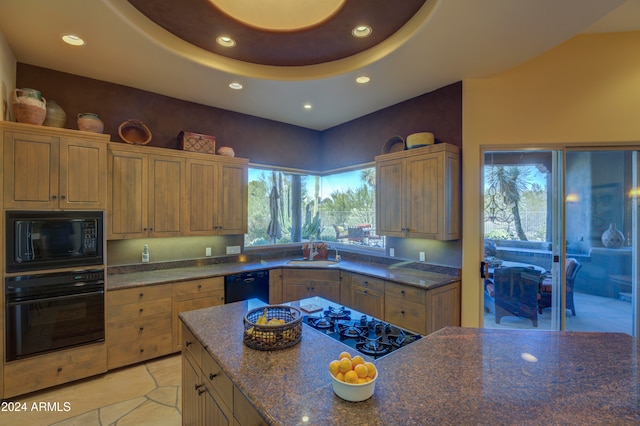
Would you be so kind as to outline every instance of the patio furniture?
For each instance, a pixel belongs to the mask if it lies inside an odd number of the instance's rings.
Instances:
[[[503,316],[515,316],[530,319],[534,327],[538,327],[537,313],[538,315],[538,292],[540,281],[540,271],[534,268],[518,267],[501,267],[494,270],[493,278],[494,290],[495,320],[498,325]]]
[[[576,315],[575,310],[573,294],[573,290],[576,276],[582,265],[576,259],[568,258],[565,263],[566,269],[566,309],[570,309],[574,317]],[[552,292],[551,275],[543,280],[540,287],[540,297],[538,303],[538,312],[542,315],[542,309],[550,308],[552,304]]]
[[[348,231],[344,226],[336,225],[334,223],[333,227],[335,231],[336,235],[336,240],[338,241],[342,239],[347,239],[349,235],[348,236]]]
[[[358,226],[351,226],[353,227],[348,227],[348,240],[351,242],[356,242],[361,244],[364,243],[365,235],[365,228]]]

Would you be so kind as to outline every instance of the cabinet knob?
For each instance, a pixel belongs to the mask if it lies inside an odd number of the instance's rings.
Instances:
[[[60,197],[61,201],[62,200],[66,199],[66,196],[62,195]]]
[[[405,311],[403,309],[401,312],[402,315],[405,315]]]
[[[401,293],[404,297],[405,293],[405,290],[401,290]]]
[[[141,308],[139,309],[139,313],[142,313],[144,310],[145,309]]]
[[[139,292],[139,298],[142,298],[144,295],[145,294],[141,292],[140,294]]]
[[[205,385],[203,384],[195,384],[194,389],[197,391]]]
[[[57,196],[56,195],[52,195],[51,199],[54,200],[58,199],[57,198]]]
[[[62,372],[62,367],[58,367],[57,370],[58,373]]]
[[[209,380],[213,380],[216,376],[217,378],[217,374],[211,373],[209,375]]]
[[[193,343],[190,341],[185,341],[185,346],[188,347]]]
[[[366,290],[363,291],[364,294],[368,294],[368,291]]]
[[[202,286],[200,283],[197,288],[198,288],[199,291],[202,287]]]
[[[144,352],[144,348],[141,348],[139,352],[142,353]]]
[[[144,329],[144,327],[140,327],[139,330],[141,333]]]

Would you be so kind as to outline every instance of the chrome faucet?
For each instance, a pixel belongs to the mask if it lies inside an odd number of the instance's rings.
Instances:
[[[315,249],[313,242],[313,236],[310,235],[309,238],[309,260],[313,262],[314,258],[318,253]]]
[[[328,248],[335,251],[335,261],[338,262],[339,262],[341,258],[338,252],[338,248],[336,246],[332,246]]]

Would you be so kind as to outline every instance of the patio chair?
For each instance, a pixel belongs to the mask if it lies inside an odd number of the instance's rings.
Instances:
[[[495,317],[496,324],[499,324],[502,316],[515,316],[530,319],[534,327],[538,327],[537,313],[538,315],[538,291],[540,279],[540,271],[535,269],[523,267],[502,267],[495,269],[493,278],[494,284],[494,295]]]
[[[347,229],[344,226],[336,225],[334,223],[333,227],[335,231],[337,241],[339,240],[348,238],[348,233]]]
[[[565,263],[566,267],[566,309],[570,309],[573,316],[576,316],[574,302],[573,292],[576,276],[582,265],[576,259],[568,258]],[[546,285],[543,280],[540,291],[540,297],[538,303],[538,310],[541,315],[543,310],[541,309],[550,308],[552,304],[552,299],[551,284]]]
[[[348,240],[354,242],[360,243],[360,244],[364,243],[365,235],[365,229],[361,227],[357,226],[350,226],[352,227],[348,227]]]

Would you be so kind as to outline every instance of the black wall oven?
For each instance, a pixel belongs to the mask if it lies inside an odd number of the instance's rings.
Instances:
[[[104,341],[105,337],[104,286],[104,271],[100,269],[5,277],[5,318],[6,362],[75,346]]]
[[[6,271],[10,273],[17,272],[74,267],[78,267],[103,264],[103,211],[6,211]]]

